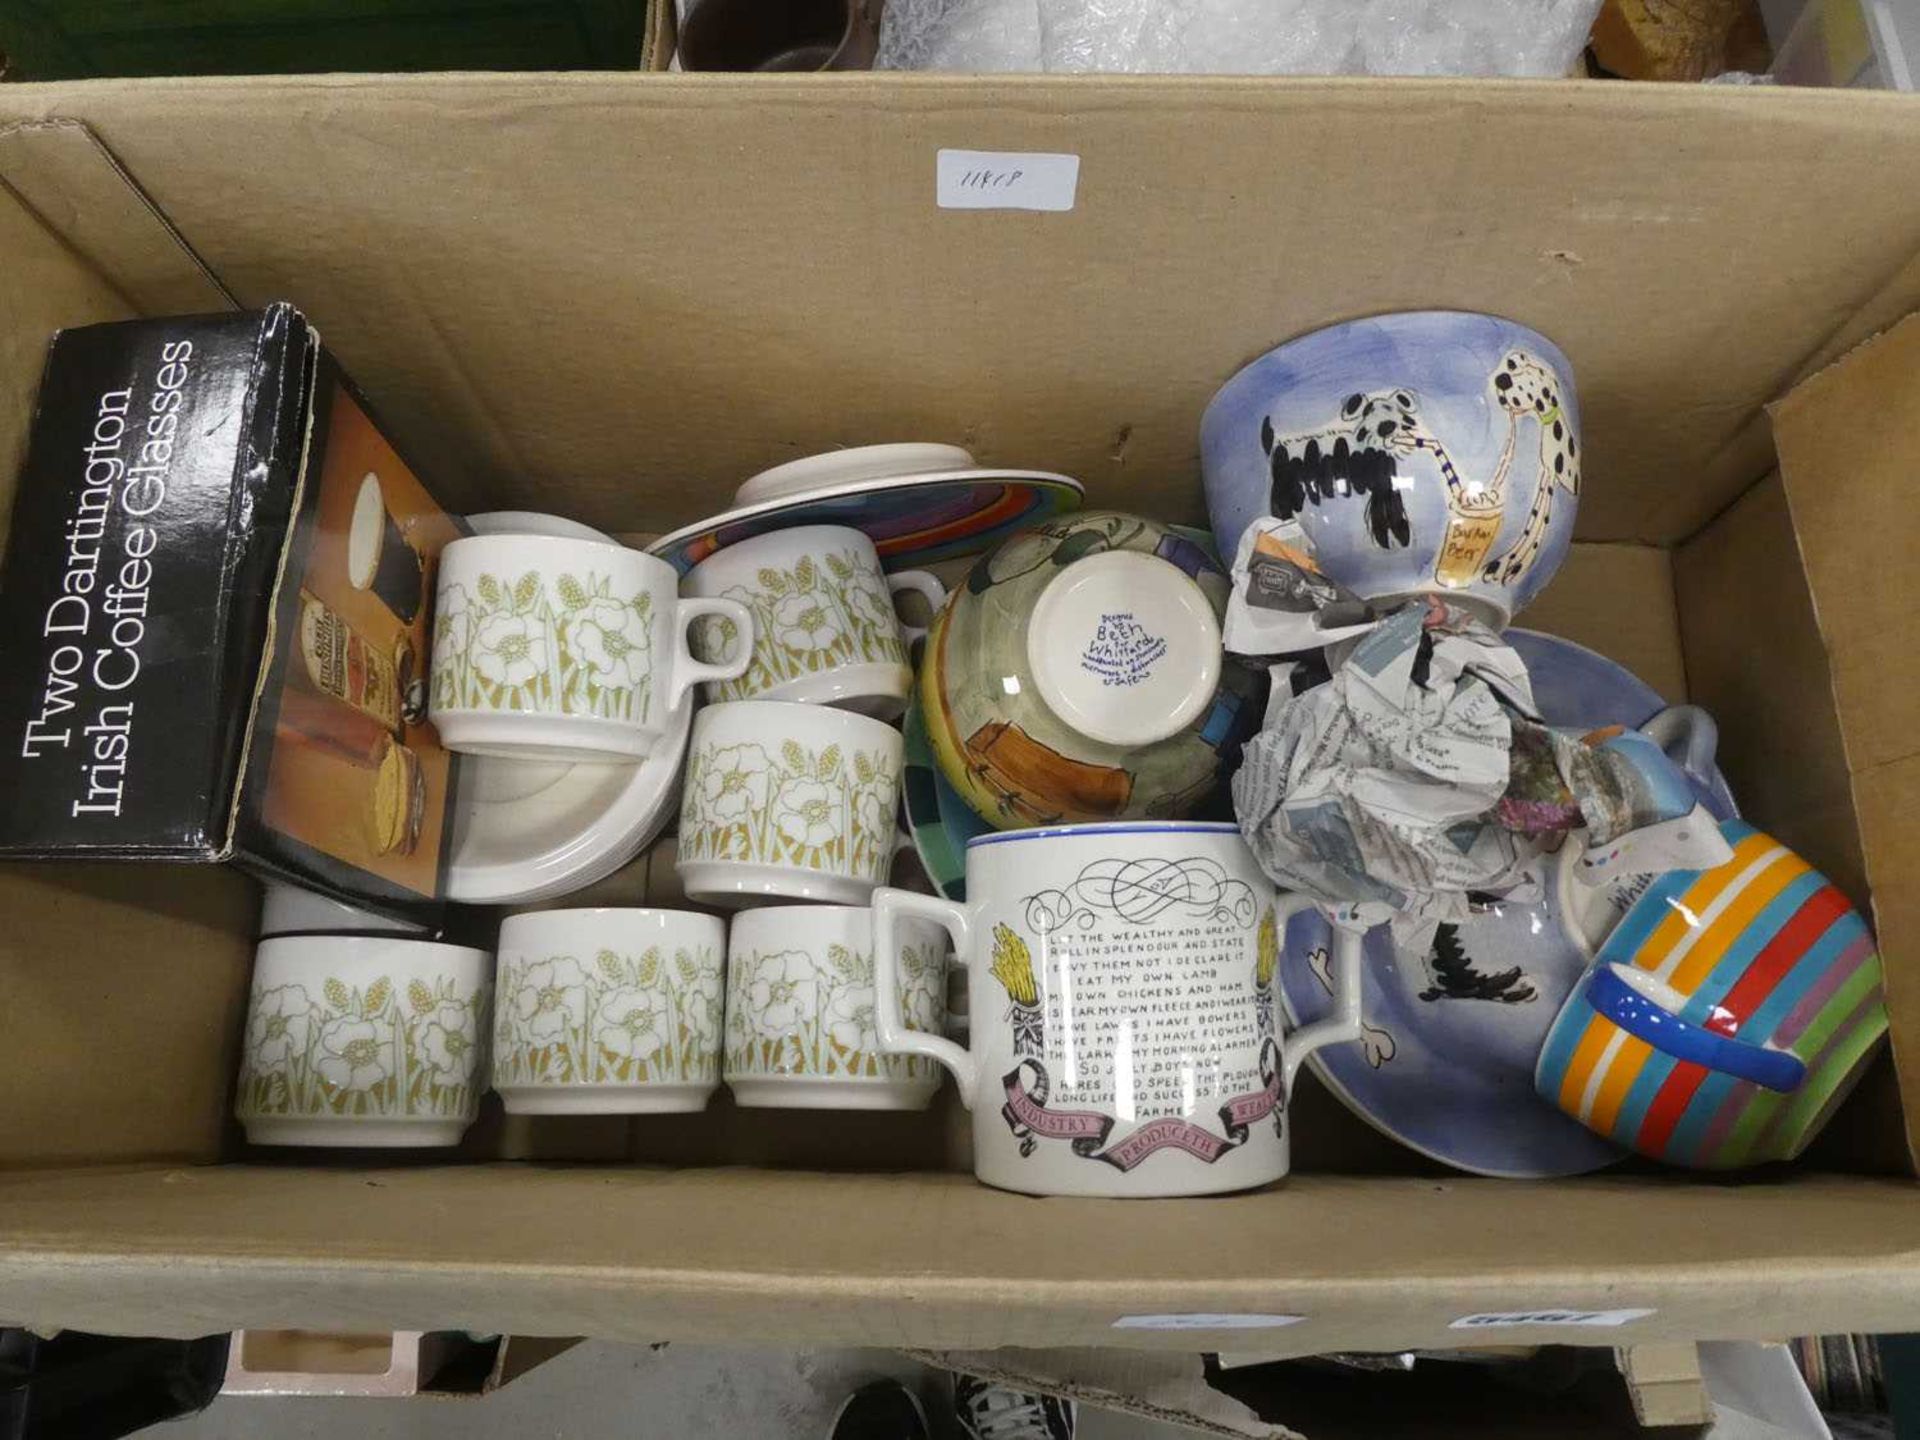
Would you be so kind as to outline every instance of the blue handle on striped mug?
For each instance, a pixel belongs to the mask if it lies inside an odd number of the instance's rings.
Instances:
[[[1681,1018],[1678,1012],[1686,999],[1652,976],[1609,961],[1597,966],[1589,981],[1586,996],[1590,1006],[1619,1027],[1667,1055],[1783,1093],[1796,1090],[1806,1078],[1806,1065],[1798,1056],[1728,1036]]]

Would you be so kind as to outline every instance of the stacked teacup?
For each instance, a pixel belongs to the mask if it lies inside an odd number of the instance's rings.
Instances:
[[[747,656],[710,663],[694,657],[690,633],[706,621],[752,637],[754,618],[735,601],[684,596],[674,567],[641,551],[549,524],[476,535],[448,546],[441,561],[431,713],[447,748],[486,758],[492,788],[515,794],[511,768],[554,765],[652,766],[658,775],[679,773],[698,685],[740,676]],[[710,915],[654,909],[594,907],[516,914],[501,925],[491,1067],[492,1083],[510,1113],[639,1113],[703,1109],[716,1085],[724,926]]]
[[[596,746],[631,757],[635,741],[686,745],[676,869],[689,900],[710,910],[655,908],[557,909],[514,914],[501,927],[491,1078],[508,1112],[524,1114],[666,1113],[704,1109],[724,1075],[741,1105],[890,1109],[925,1107],[938,1084],[928,1061],[880,1056],[874,1031],[870,893],[886,880],[895,851],[903,741],[895,726],[910,686],[909,632],[895,614],[893,593],[913,589],[937,606],[945,591],[922,571],[886,576],[872,540],[855,528],[811,525],[768,532],[717,552],[681,579],[666,562],[615,546],[616,555],[576,553],[578,541],[503,536],[448,548],[442,591],[492,604],[491,630],[473,632],[476,645],[511,648],[512,672],[454,650],[436,673],[435,716],[450,747],[509,760],[581,759]],[[937,930],[908,935],[903,1004],[932,1029],[942,1021],[946,953]],[[706,701],[687,727],[660,718],[694,702],[696,685]]]
[[[731,924],[724,1048],[725,1077],[739,1105],[863,1109],[922,1109],[938,1086],[938,1071],[924,1058],[882,1055],[876,1031],[871,895],[887,882],[896,852],[904,744],[897,726],[913,680],[908,647],[920,636],[895,613],[895,594],[915,591],[936,608],[946,599],[941,583],[925,571],[884,572],[873,541],[859,529],[806,524],[764,533],[715,552],[692,570],[684,583],[694,596],[731,603],[751,617],[750,625],[720,618],[695,633],[696,652],[731,663],[738,673],[707,684],[707,705],[694,719],[678,832],[677,874],[689,898],[739,913]],[[945,943],[938,929],[921,924],[901,933],[899,1000],[916,1025],[937,1033],[944,1022]]]
[[[253,1144],[313,1147],[427,1147],[455,1145],[475,1118],[485,1086],[484,1043],[491,1016],[492,956],[480,949],[435,942],[418,926],[360,910],[286,885],[269,884],[266,892],[236,1092],[235,1113]]]
[[[455,1144],[475,1117],[486,1079],[486,1037],[495,1031],[494,1081],[510,1109],[697,1108],[706,1098],[693,1082],[711,1068],[718,1016],[718,921],[638,911],[514,917],[503,930],[506,1003],[495,1016],[493,954],[421,938],[424,930],[287,887],[273,886],[265,904],[236,1110],[256,1144],[434,1146]],[[567,765],[679,770],[697,684],[738,676],[747,660],[708,665],[692,656],[687,633],[701,620],[715,620],[751,636],[753,620],[744,607],[725,599],[682,598],[673,567],[555,516],[497,517],[479,533],[446,546],[439,559],[429,704],[443,746],[484,761],[491,790],[532,795]],[[678,1026],[669,1054],[649,1068],[633,1059],[652,1025]],[[585,958],[536,963],[529,953],[556,945]],[[618,1093],[637,1072],[660,1087],[636,1098]],[[551,1084],[570,1086],[570,1102],[543,1095]],[[646,965],[664,944],[668,963]]]

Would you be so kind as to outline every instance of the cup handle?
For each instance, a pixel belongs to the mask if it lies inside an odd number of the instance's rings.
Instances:
[[[1607,911],[1606,887],[1602,885],[1588,886],[1578,881],[1579,858],[1584,847],[1584,831],[1576,831],[1569,835],[1549,862],[1549,874],[1554,888],[1561,930],[1573,943],[1587,961],[1591,961],[1611,932],[1611,925],[1603,925]]]
[[[933,613],[937,613],[945,605],[948,595],[946,587],[932,573],[922,570],[905,570],[889,574],[885,577],[891,594],[896,597],[903,592],[918,593],[926,599]],[[903,642],[910,647],[925,639],[928,632],[926,628],[908,625],[902,622],[900,626]]]
[[[1776,1092],[1791,1093],[1799,1088],[1806,1076],[1806,1064],[1796,1054],[1746,1042],[1680,1017],[1687,998],[1657,978],[1614,962],[1604,962],[1596,966],[1587,985],[1587,1004],[1620,1028],[1672,1058],[1747,1081]]]
[[[971,924],[967,909],[947,900],[893,888],[880,888],[872,896],[876,1033],[882,1052],[925,1055],[946,1067],[955,1077],[963,1105],[971,1110],[978,1067],[968,1051],[946,1038],[907,1028],[900,1007],[897,950],[895,940],[896,918],[901,916],[925,918],[942,925],[952,939],[957,965],[968,965]]]
[[[1323,1019],[1294,1029],[1284,1040],[1282,1081],[1285,1091],[1290,1094],[1299,1066],[1311,1052],[1329,1045],[1361,1040],[1363,1032],[1361,981],[1363,935],[1331,924],[1332,1013]],[[1308,896],[1284,893],[1278,897],[1277,919],[1282,935],[1292,916],[1315,907]]]
[[[1707,711],[1696,705],[1675,705],[1660,711],[1639,727],[1692,779],[1703,787],[1713,775],[1718,738],[1717,724]]]
[[[720,597],[683,597],[677,601],[675,613],[675,656],[669,691],[668,712],[677,710],[686,693],[696,684],[706,681],[723,681],[738,678],[751,664],[754,645],[754,623],[751,611],[742,602]],[[693,655],[690,645],[690,632],[694,622],[709,615],[731,619],[739,629],[739,637],[729,659],[713,663],[700,661]]]

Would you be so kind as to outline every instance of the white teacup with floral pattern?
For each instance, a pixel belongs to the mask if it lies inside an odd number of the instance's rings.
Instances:
[[[491,1021],[492,956],[483,950],[387,936],[307,936],[267,939],[258,946],[234,1110],[252,1143],[269,1145],[422,1147],[455,1145],[475,1118],[484,1084],[483,1052]]]
[[[491,1081],[510,1114],[608,1114],[700,1111],[718,1087],[726,929],[723,920],[703,913],[646,908],[593,908],[524,913],[507,918],[501,926]]]
[[[876,1026],[871,909],[860,907],[802,905],[766,907],[740,913],[733,921],[729,947],[724,1076],[739,1105],[757,1107],[894,1110],[925,1108],[940,1084],[939,1066],[923,1057],[882,1054]],[[936,923],[909,921],[896,926],[899,1007],[908,1027],[940,1035],[945,1021],[947,938]]]
[[[945,602],[946,590],[932,573],[916,570],[885,574],[873,541],[861,531],[844,526],[814,525],[777,530],[732,544],[707,558],[685,577],[689,595],[735,599],[752,611],[755,623],[750,638],[724,618],[709,619],[694,631],[695,653],[707,661],[751,651],[750,664],[737,678],[707,682],[704,695],[711,701],[774,699],[829,704],[892,720],[902,713],[913,676],[906,648],[926,630],[904,625],[895,611],[894,596],[906,590],[922,595],[936,614]]]
[[[498,534],[466,537],[446,546],[439,559],[430,699],[432,720],[448,750],[514,758],[607,761],[645,757],[670,729],[669,719],[693,684],[739,676],[750,661],[746,653],[718,665],[694,659],[687,633],[700,619],[712,617],[752,634],[753,617],[746,607],[731,599],[680,599],[676,572],[663,561],[622,545],[551,535]]]
[[[735,907],[774,896],[858,905],[886,880],[898,841],[896,821],[903,761],[901,732],[875,719],[843,709],[799,703],[753,700],[706,705],[694,716],[680,816],[676,868],[687,895],[703,902]]]

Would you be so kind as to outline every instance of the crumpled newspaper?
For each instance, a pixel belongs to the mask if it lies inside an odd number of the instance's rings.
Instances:
[[[1248,656],[1288,654],[1309,650],[1366,633],[1388,612],[1376,609],[1338,583],[1320,568],[1311,542],[1298,520],[1268,517],[1247,525],[1231,563],[1232,587],[1223,626],[1223,646],[1230,653]]]
[[[1468,611],[1429,596],[1385,617],[1361,638],[1333,649],[1331,679],[1299,690],[1294,662],[1273,666],[1274,687],[1263,730],[1249,741],[1231,789],[1240,828],[1263,868],[1281,887],[1311,895],[1341,924],[1360,929],[1388,921],[1404,932],[1435,921],[1467,919],[1472,891],[1527,897],[1540,892],[1542,859],[1582,829],[1588,853],[1609,856],[1609,864],[1582,874],[1590,882],[1633,869],[1704,868],[1726,862],[1731,851],[1674,762],[1638,732],[1610,729],[1585,735],[1544,725],[1523,661],[1487,624]]]

